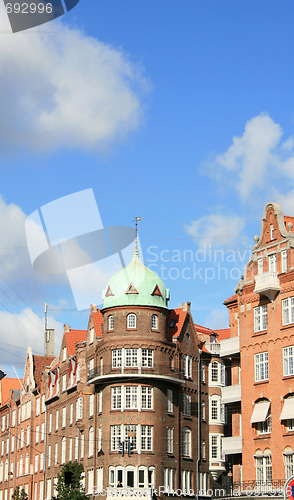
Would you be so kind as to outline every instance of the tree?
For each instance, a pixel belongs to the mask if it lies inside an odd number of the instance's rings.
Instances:
[[[82,486],[82,476],[84,469],[82,464],[77,462],[67,462],[63,467],[61,471],[58,475],[58,477],[56,489],[58,493],[57,500],[89,500],[85,494],[85,490]]]
[[[14,491],[14,495],[13,493],[12,498],[15,500],[27,500],[28,498],[28,496],[24,490],[23,488],[21,491],[19,486],[17,486]]]

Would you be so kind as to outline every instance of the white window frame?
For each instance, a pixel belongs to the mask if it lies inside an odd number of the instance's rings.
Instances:
[[[132,313],[129,313],[127,317],[127,329],[136,329],[136,323],[137,317],[136,319],[136,314]]]
[[[191,431],[188,427],[184,427],[182,431],[182,456],[185,457],[191,458],[191,453],[192,435]]]
[[[188,393],[183,393],[183,416],[187,417],[191,417],[191,395],[187,394]]]
[[[111,314],[108,318],[108,330],[111,331],[114,329],[114,316],[112,315]]]
[[[151,319],[151,329],[154,330],[158,330],[158,316],[156,314],[152,314]]]
[[[255,377],[255,382],[264,381],[269,379],[269,359],[268,352],[262,352],[254,355]]]
[[[294,346],[288,346],[284,348],[283,349],[283,376],[289,376],[294,375]]]
[[[267,316],[267,305],[263,305],[254,308],[254,333],[267,330],[268,321]]]
[[[269,255],[268,256],[269,272],[276,272],[276,255],[277,254],[273,253]]]
[[[286,249],[281,251],[281,272],[283,273],[287,272],[288,266],[287,255],[287,251]]]
[[[88,453],[89,458],[94,456],[94,427],[91,426],[89,430],[89,455]]]
[[[282,326],[294,323],[294,297],[289,297],[287,298],[282,300]]]
[[[89,417],[95,416],[94,415],[94,407],[95,395],[93,394],[92,393],[89,397]]]
[[[173,414],[173,390],[171,389],[167,389],[167,413]]]
[[[173,454],[173,439],[174,429],[169,427],[167,427],[167,454]]]

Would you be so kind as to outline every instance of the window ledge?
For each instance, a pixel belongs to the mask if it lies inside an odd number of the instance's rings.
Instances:
[[[268,333],[267,330],[261,330],[263,331],[253,332],[252,337],[255,337],[267,334]]]
[[[283,438],[284,437],[294,436],[294,430],[290,430],[292,431],[285,431],[287,432],[283,434]]]
[[[260,381],[254,383],[255,387],[256,385],[260,385],[264,384],[269,383],[269,379]]]
[[[293,379],[294,378],[294,374],[292,375],[283,376],[282,379],[283,380]]]
[[[264,433],[266,434],[262,434],[255,437],[254,440],[266,439],[271,438],[271,433]]]
[[[283,325],[282,325],[280,329],[282,330],[286,330],[290,328],[293,328],[294,327],[294,323],[289,323],[291,324]]]

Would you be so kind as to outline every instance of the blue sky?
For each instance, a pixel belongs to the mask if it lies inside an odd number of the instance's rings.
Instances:
[[[92,187],[104,225],[131,225],[135,216],[142,216],[139,230],[145,263],[159,273],[171,291],[171,308],[190,300],[195,322],[216,328],[227,326],[227,316],[223,301],[232,294],[249,257],[254,235],[259,233],[264,205],[270,201],[278,201],[285,214],[294,215],[294,92],[293,84],[294,16],[293,2],[254,1],[240,2],[233,1],[125,0],[80,0],[79,4],[60,20],[20,34],[8,34],[6,14],[0,9],[1,42],[0,47],[0,128],[0,248],[0,329],[0,341],[7,352],[2,359],[10,374],[12,364],[20,369],[29,342],[36,352],[42,352],[43,303],[48,302],[49,325],[56,328],[60,340],[63,323],[75,328],[86,328],[88,311],[77,311],[66,275],[47,276],[34,271],[28,258],[24,228],[26,217],[49,202]],[[99,304],[100,298],[93,296],[92,302]]]

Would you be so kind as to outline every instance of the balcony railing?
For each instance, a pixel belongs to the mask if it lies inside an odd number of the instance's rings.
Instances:
[[[255,276],[255,287],[254,291],[255,293],[264,295],[271,300],[273,300],[277,294],[281,289],[277,272],[269,271]]]
[[[229,437],[222,437],[222,450],[225,455],[228,455],[242,453],[242,436],[231,436]]]
[[[89,370],[88,375],[88,383],[98,383],[106,380],[119,378],[130,379],[135,376],[137,378],[160,379],[174,383],[179,384],[183,383],[187,380],[191,380],[191,379],[184,377],[183,371],[175,371],[164,365],[154,368],[143,366],[130,367],[122,366],[115,368],[111,365],[107,366],[103,365],[103,373],[100,372],[99,367]]]
[[[220,347],[221,349],[220,343],[213,342],[215,343],[205,343],[205,346],[210,353],[212,354],[219,355],[220,353]]]
[[[222,394],[222,403],[227,404],[241,401],[241,385],[239,384],[233,384],[235,385],[226,386],[221,388]]]
[[[238,482],[234,481],[229,481],[225,484],[220,485],[213,488],[212,498],[218,498],[219,500],[222,498],[234,498],[234,499],[243,497],[247,499],[251,497],[252,499],[256,496],[276,497],[283,497],[283,490],[286,479],[279,480],[263,481],[259,481],[253,480]]]

